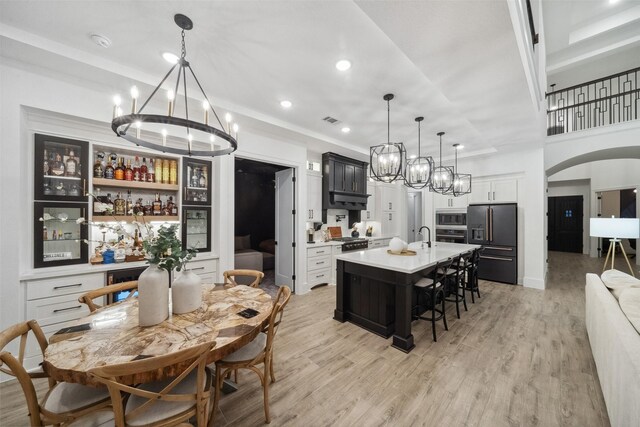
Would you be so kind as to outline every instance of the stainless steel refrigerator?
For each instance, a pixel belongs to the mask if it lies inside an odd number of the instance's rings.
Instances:
[[[467,211],[468,243],[481,245],[485,248],[481,253],[478,268],[478,278],[486,280],[515,284],[517,284],[517,204],[511,203],[507,204],[487,204],[469,205]]]

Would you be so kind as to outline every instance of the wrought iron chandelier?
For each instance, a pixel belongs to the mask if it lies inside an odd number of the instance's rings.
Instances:
[[[375,180],[388,183],[396,181],[398,179],[404,179],[406,160],[406,151],[403,142],[396,142],[392,143],[390,140],[390,109],[389,102],[394,98],[394,94],[387,94],[382,98],[387,102],[388,122],[388,134],[387,143],[370,147],[370,177]]]
[[[451,187],[450,192],[453,196],[457,197],[462,195],[471,193],[471,186],[472,178],[471,174],[463,174],[459,173],[457,162],[457,156],[458,150],[463,148],[458,144],[453,144],[455,155],[455,161],[453,183]]]
[[[432,156],[421,156],[421,123],[424,119],[424,117],[416,117],[415,120],[418,124],[418,154],[415,158],[407,160],[405,182],[405,186],[415,189],[422,189],[431,184],[432,175],[434,166],[434,162]]]
[[[440,143],[440,153],[439,166],[435,167],[433,172],[431,184],[429,190],[441,194],[448,194],[453,184],[454,176],[454,171],[452,166],[442,166],[442,136],[446,132],[438,132]]]
[[[131,90],[132,103],[131,114],[123,115],[119,106],[120,102],[120,97],[114,98],[114,112],[111,126],[116,135],[137,145],[163,152],[192,156],[218,156],[234,152],[237,148],[237,137],[238,129],[237,124],[231,125],[231,116],[227,114],[226,119],[227,128],[225,128],[186,58],[185,31],[193,29],[193,22],[187,16],[177,13],[174,17],[175,22],[181,29],[181,55],[168,72],[136,112],[139,90],[134,86]],[[143,114],[143,110],[177,67],[177,78],[174,88],[167,91],[168,105],[168,111],[167,115],[151,114]],[[183,128],[186,132],[185,137],[171,138],[181,142],[185,148],[181,148],[166,144],[168,132],[165,128],[161,130],[161,142],[153,142],[154,138],[141,138],[143,124],[157,124]],[[196,83],[203,97],[202,106],[204,114],[204,121],[200,122],[190,119],[187,90],[187,69]],[[210,150],[193,149],[193,130],[208,134]],[[184,95],[184,118],[174,116],[175,106],[174,99],[182,81]],[[209,124],[209,112],[213,113],[219,128],[214,127]],[[216,148],[215,143],[220,140],[226,141],[226,148]],[[131,131],[131,125],[135,125],[135,131]],[[233,128],[234,136],[230,135]]]

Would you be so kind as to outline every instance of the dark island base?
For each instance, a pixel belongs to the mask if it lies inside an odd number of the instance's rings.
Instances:
[[[413,284],[426,275],[432,268],[411,274],[402,273],[338,260],[336,308],[334,312],[334,319],[341,322],[348,321],[374,333],[387,338],[393,335],[392,347],[408,353],[415,347],[411,331],[412,313],[416,304],[416,299],[414,295]]]

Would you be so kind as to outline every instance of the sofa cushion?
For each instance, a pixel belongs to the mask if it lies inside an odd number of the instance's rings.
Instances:
[[[263,240],[259,245],[259,249],[263,252],[265,252],[271,254],[275,254],[275,240],[273,239],[266,239],[268,240]]]
[[[629,287],[622,292],[619,299],[619,303],[622,311],[636,330],[640,333],[640,288],[633,287]]]
[[[602,272],[601,279],[605,286],[611,290],[611,292],[616,299],[619,299],[622,292],[629,287],[635,287],[640,288],[640,280],[637,279],[630,275],[614,269],[613,269]]]
[[[251,240],[250,235],[246,235],[244,236],[235,236],[234,243],[234,247],[235,251],[250,249],[251,247]]]

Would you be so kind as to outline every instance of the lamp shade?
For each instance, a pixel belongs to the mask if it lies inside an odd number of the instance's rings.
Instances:
[[[636,218],[590,218],[590,236],[593,237],[617,238],[640,239],[640,219]]]

